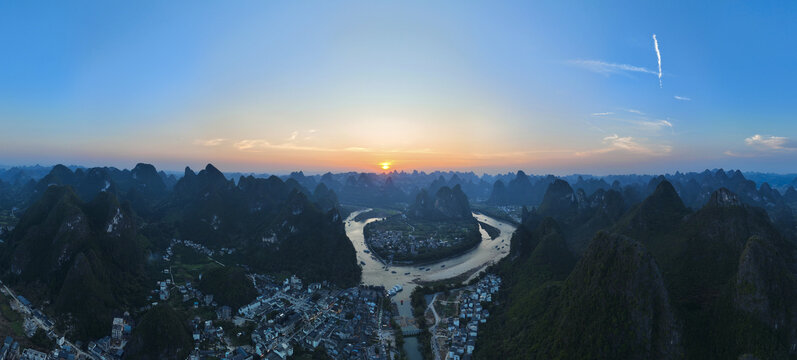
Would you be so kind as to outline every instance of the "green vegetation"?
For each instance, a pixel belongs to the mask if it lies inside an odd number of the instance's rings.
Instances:
[[[215,269],[221,268],[221,265],[212,260],[208,256],[188,247],[179,245],[173,247],[174,253],[170,267],[175,283],[182,284],[189,281],[193,284],[199,283],[199,275],[209,272]]]
[[[360,282],[362,270],[357,263],[354,247],[348,238],[338,212],[334,210],[324,212],[311,203],[303,193],[293,192],[279,215],[275,216],[272,221],[274,236],[279,239],[279,245],[264,245],[260,243],[254,243],[244,247],[229,257],[232,261],[248,265],[252,272],[294,274],[309,282],[317,282],[328,280],[342,287],[354,286]]]
[[[426,323],[425,314],[427,306],[424,296],[433,293],[433,289],[419,286],[412,293],[410,297],[411,304],[416,323],[421,332],[417,335],[419,350],[424,359],[434,359],[431,342],[431,334]]]
[[[70,187],[51,186],[47,188],[42,197],[25,212],[9,241],[0,261],[6,269],[16,268],[20,270],[18,274],[7,272],[5,278],[11,286],[16,286],[34,302],[51,301],[54,312],[58,314],[70,314],[75,325],[72,337],[82,340],[101,337],[106,334],[114,312],[143,305],[147,291],[147,278],[144,269],[146,240],[138,236],[135,218],[128,204],[120,204],[114,195],[107,193],[100,193],[90,202],[84,204]]]
[[[132,337],[125,349],[123,359],[140,359],[144,360],[165,359],[185,359],[194,346],[187,323],[174,309],[167,305],[158,305],[145,313],[138,325],[133,330]]]
[[[493,268],[506,280],[491,309],[492,314],[477,342],[475,358],[544,359],[616,358],[635,359],[731,359],[747,353],[762,359],[785,359],[790,357],[790,345],[796,342],[797,282],[789,265],[794,263],[795,244],[776,230],[765,211],[743,205],[727,190],[719,189],[702,209],[692,212],[684,206],[674,188],[663,180],[648,198],[622,216],[605,216],[616,211],[590,214],[574,207],[570,192],[560,183],[555,197],[546,194],[541,213],[552,213],[556,219],[541,219],[540,213],[528,213],[513,236],[510,255]],[[575,265],[570,244],[578,244],[573,238],[583,235],[592,225],[577,229],[557,225],[579,223],[573,219],[583,219],[582,224],[615,224],[608,227],[612,233],[598,233]],[[601,194],[606,200],[612,191]]]
[[[221,305],[227,305],[234,309],[238,308],[249,303],[256,298],[257,293],[251,281],[246,275],[244,269],[236,267],[229,266],[216,268],[204,274],[199,284],[199,289],[205,294],[213,294],[216,302]]]
[[[20,337],[24,337],[23,322],[22,316],[11,308],[9,300],[5,295],[0,294],[0,312],[2,316],[0,320],[0,332],[8,334],[18,338]]]

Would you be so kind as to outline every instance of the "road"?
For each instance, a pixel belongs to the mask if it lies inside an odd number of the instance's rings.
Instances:
[[[436,336],[436,328],[439,324],[440,318],[435,309],[434,304],[439,293],[435,293],[429,305],[428,304],[428,309],[432,311],[435,319],[435,323],[429,328],[430,335],[431,337],[430,341],[435,360],[441,360],[438,345],[438,343],[435,338]]]
[[[55,333],[54,329],[48,326],[38,318],[32,315],[33,311],[31,308],[25,305],[18,299],[16,294],[10,289],[5,285],[3,285],[3,292],[17,303],[19,309],[23,309],[26,314],[30,316],[37,325],[46,332],[52,331]],[[78,359],[83,358],[94,359],[89,354],[76,347],[72,342],[68,340],[63,336],[56,333],[58,338],[64,337],[64,343],[76,351]]]

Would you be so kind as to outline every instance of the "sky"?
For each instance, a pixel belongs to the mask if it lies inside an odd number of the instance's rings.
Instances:
[[[532,173],[656,173],[723,168],[785,173],[797,171],[797,20],[797,2],[595,1],[399,1],[257,1],[213,2],[205,1],[67,2],[23,1],[0,4],[0,164],[10,165],[58,163],[129,168],[139,161],[174,170],[212,163],[226,171],[271,172],[379,171],[388,162],[391,170],[458,170],[495,173],[520,169]]]

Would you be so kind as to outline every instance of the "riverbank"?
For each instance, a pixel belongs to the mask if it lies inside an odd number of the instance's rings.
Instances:
[[[407,331],[417,331],[410,303],[410,295],[414,289],[420,286],[417,282],[435,282],[445,279],[450,279],[467,281],[489,266],[507,255],[511,236],[516,228],[512,225],[481,214],[474,214],[475,219],[500,229],[501,235],[492,241],[486,232],[482,232],[482,241],[473,249],[463,254],[433,263],[428,265],[429,271],[418,271],[419,265],[402,265],[394,264],[386,271],[385,265],[369,248],[366,244],[363,232],[365,225],[376,220],[372,219],[361,222],[357,222],[353,220],[359,213],[354,211],[345,221],[346,232],[357,253],[357,260],[362,266],[362,282],[366,285],[383,286],[387,289],[400,284],[405,290],[390,298],[398,308],[400,316],[396,320],[397,324]],[[407,357],[411,360],[421,359],[421,355],[417,349],[417,342],[415,337],[406,337],[403,348],[407,351]]]

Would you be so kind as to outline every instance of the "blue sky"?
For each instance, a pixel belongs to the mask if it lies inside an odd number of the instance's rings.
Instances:
[[[227,170],[279,171],[375,170],[381,162],[391,162],[395,169],[459,169],[491,172],[522,169],[533,172],[573,172],[612,173],[684,171],[721,167],[757,171],[794,172],[797,158],[797,93],[796,2],[787,2],[573,2],[155,2],[30,2],[0,2],[0,164],[65,163],[130,167],[140,160],[173,169],[212,162]],[[660,50],[661,82],[653,37],[655,33]]]

